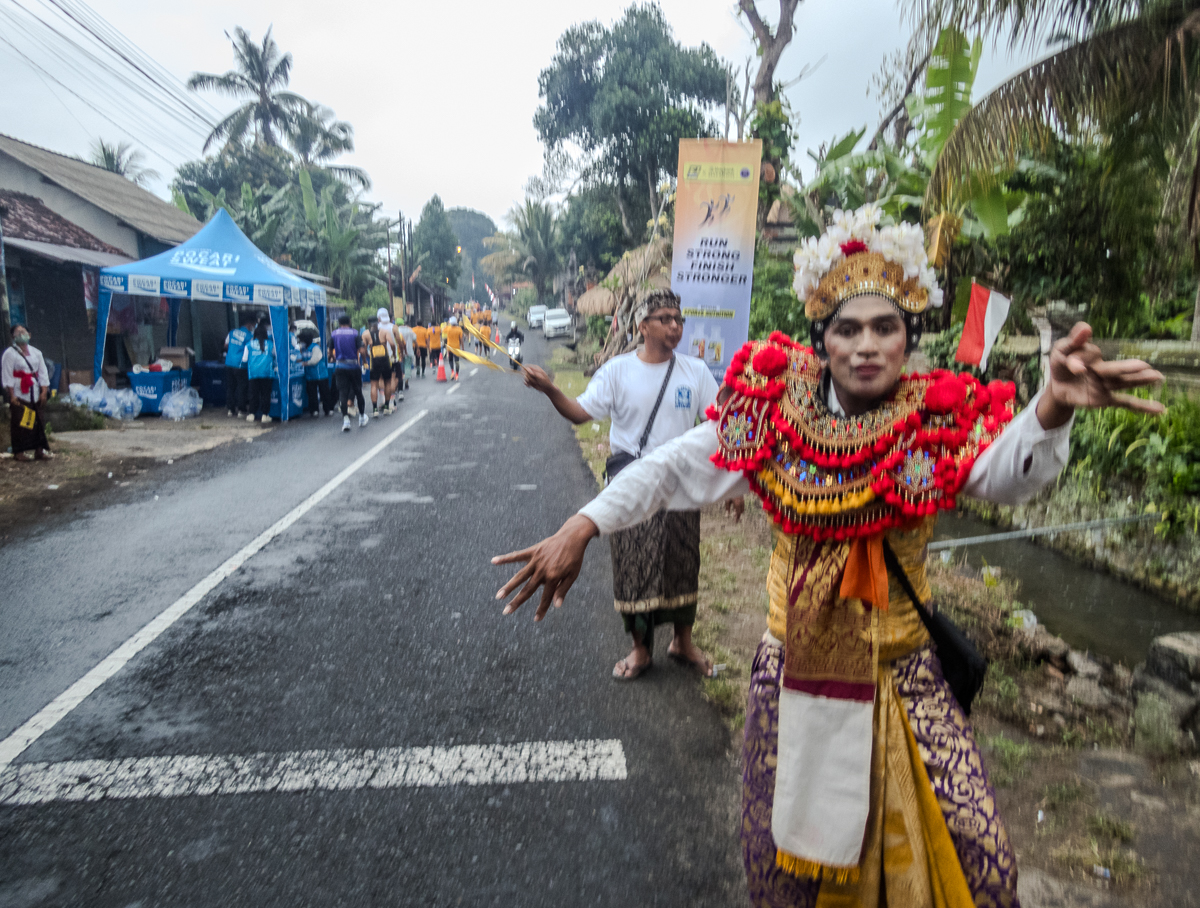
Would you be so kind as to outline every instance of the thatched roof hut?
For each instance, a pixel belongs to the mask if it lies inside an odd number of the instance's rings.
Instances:
[[[584,293],[577,301],[576,305],[577,311],[586,316],[610,316],[615,313],[618,300],[613,291],[599,284]]]

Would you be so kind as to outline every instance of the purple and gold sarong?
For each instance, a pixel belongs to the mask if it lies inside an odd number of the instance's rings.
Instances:
[[[779,698],[783,667],[782,648],[764,640],[754,660],[745,730],[742,843],[751,902],[757,908],[816,908],[820,906],[961,905],[964,877],[970,903],[980,908],[1018,906],[1016,861],[969,723],[944,680],[938,658],[929,646],[880,666],[873,732],[870,807],[858,880],[850,885],[792,875],[777,865],[777,850],[771,829],[778,752]]]

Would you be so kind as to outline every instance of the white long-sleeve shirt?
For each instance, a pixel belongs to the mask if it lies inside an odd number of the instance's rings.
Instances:
[[[637,525],[662,509],[691,510],[750,492],[749,484],[742,474],[719,468],[710,461],[719,448],[715,421],[707,421],[623,469],[613,482],[578,513],[587,517],[605,534]],[[1035,414],[1040,392],[976,461],[961,494],[1001,504],[1022,504],[1055,479],[1068,460],[1071,420],[1059,428],[1044,430]],[[844,412],[831,389],[829,405],[834,413]]]
[[[46,364],[42,353],[32,345],[27,345],[26,351],[22,351],[14,345],[6,348],[0,356],[0,386],[7,390],[11,390],[16,398],[31,403],[36,403],[42,389],[48,387],[50,381]],[[35,378],[32,390],[26,393],[21,392],[22,380],[15,375],[17,371],[34,373]]]

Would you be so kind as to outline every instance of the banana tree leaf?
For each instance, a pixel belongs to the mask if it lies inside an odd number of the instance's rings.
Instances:
[[[829,150],[826,155],[826,161],[832,161],[845,156],[850,153],[866,133],[866,126],[861,131],[852,131],[840,139],[836,140],[834,144]]]
[[[1008,217],[1009,213],[1008,207],[1003,190],[998,186],[993,186],[990,190],[974,197],[970,203],[971,210],[983,228],[986,238],[990,239],[1007,234],[1009,229]]]

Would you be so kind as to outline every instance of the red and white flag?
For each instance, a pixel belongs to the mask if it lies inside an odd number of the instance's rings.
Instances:
[[[955,356],[957,361],[978,366],[981,372],[986,371],[989,355],[1009,313],[1011,300],[1002,295],[976,283],[972,283],[969,308],[961,340]]]

